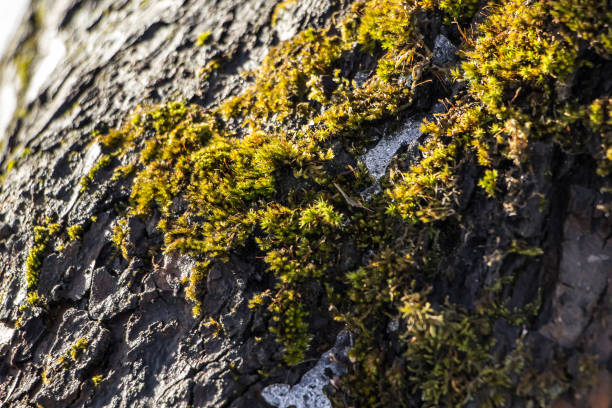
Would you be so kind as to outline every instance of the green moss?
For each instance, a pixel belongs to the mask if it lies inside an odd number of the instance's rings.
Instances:
[[[27,299],[29,304],[33,305],[39,302],[40,299],[37,292],[40,272],[43,260],[51,244],[52,240],[59,232],[61,228],[59,224],[51,223],[48,219],[45,225],[34,227],[34,243],[28,253],[25,264],[25,273],[28,295]]]
[[[84,193],[87,189],[95,179],[97,173],[101,170],[107,167],[111,164],[112,158],[110,155],[104,155],[90,170],[87,175],[82,177],[80,181],[80,185],[81,187],[80,191]]]
[[[91,379],[94,386],[94,387],[98,387],[99,384],[103,381],[104,377],[104,375],[102,374],[94,376]]]
[[[282,1],[276,5],[275,9],[274,9],[271,21],[273,27],[276,26],[277,21],[280,14],[283,10],[297,2],[297,0],[284,0]]]
[[[209,61],[205,66],[200,69],[198,76],[202,81],[206,81],[210,79],[215,73],[220,70],[221,66],[221,59],[216,58]]]
[[[18,162],[18,161],[14,159],[12,160],[11,160],[7,163],[6,172],[10,172],[11,170],[15,168]]]
[[[210,31],[204,31],[197,37],[196,42],[196,46],[200,47],[208,43],[211,37],[211,35]]]
[[[591,47],[604,55],[608,56],[612,55],[612,13],[608,3],[604,0],[595,0],[591,1],[579,0],[556,0],[550,3],[551,9],[551,13],[557,21],[561,22],[571,30],[576,33],[579,39],[587,41]]]
[[[457,20],[463,20],[472,18],[478,9],[480,2],[479,0],[420,0],[419,3],[421,7],[428,10],[432,10],[436,9],[442,12],[444,16],[444,23],[449,24]]]
[[[127,219],[123,218],[124,219],[119,219],[112,229],[112,233],[111,240],[116,248],[122,255],[125,259],[129,259],[128,242],[126,242],[126,238],[129,233],[129,228]]]
[[[465,62],[452,75],[467,84],[467,91],[451,104],[447,112],[422,125],[429,138],[421,148],[423,159],[404,172],[391,170],[389,178],[382,180],[385,192],[364,205],[354,199],[371,181],[363,166],[335,174],[326,170],[339,144],[355,156],[371,143],[370,129],[382,120],[391,122],[412,105],[416,87],[433,76],[419,15],[425,8],[442,18],[468,19],[475,12],[478,1],[412,3],[395,0],[376,0],[356,3],[343,21],[333,27],[307,30],[271,50],[258,70],[249,74],[253,84],[242,93],[209,110],[179,102],[137,108],[123,126],[98,136],[111,165],[136,156],[138,160],[127,165],[133,178],[127,216],[149,217],[154,210],[159,211],[165,251],[191,255],[198,262],[184,286],[195,316],[200,316],[209,266],[228,260],[232,252],[243,251],[263,259],[275,285],[252,298],[249,307],[264,315],[273,337],[283,346],[287,365],[297,364],[307,358],[313,336],[310,327],[311,311],[325,305],[358,336],[352,355],[355,370],[345,381],[347,394],[355,406],[455,406],[474,401],[482,406],[502,406],[526,357],[520,346],[502,358],[492,354],[494,323],[502,318],[512,325],[527,324],[535,306],[510,312],[505,307],[502,278],[470,309],[447,302],[432,303],[423,282],[434,284],[455,272],[443,270],[441,261],[451,256],[440,243],[460,227],[459,189],[460,167],[473,162],[483,176],[479,183],[487,195],[502,201],[520,188],[511,183],[513,172],[521,172],[534,140],[561,140],[568,127],[587,124],[602,139],[602,170],[610,147],[606,134],[610,109],[606,100],[593,101],[589,107],[574,107],[557,101],[555,85],[567,79],[579,60],[575,36],[556,35],[560,22],[551,13],[554,3],[511,0],[488,4],[487,16],[472,38],[466,37]],[[367,52],[378,64],[359,88],[343,69],[343,57]],[[540,249],[514,240],[499,251],[525,257],[541,255]],[[127,258],[127,219],[121,219],[113,229],[113,241]],[[397,321],[397,334],[387,335],[387,326]],[[360,259],[340,269],[345,256]],[[214,316],[206,316],[211,329],[219,329]],[[207,78],[219,67],[206,68],[202,77]],[[382,350],[398,350],[391,361]],[[344,255],[344,247],[355,247],[354,254]]]
[[[217,337],[223,333],[223,325],[211,316],[205,324],[204,322],[204,326],[212,330],[213,330],[213,337]]]
[[[80,239],[82,235],[83,230],[83,226],[79,224],[77,224],[70,227],[68,227],[67,231],[68,237],[70,242]]]
[[[478,185],[483,188],[490,197],[494,197],[495,195],[497,185],[498,173],[499,172],[495,169],[491,170],[486,170],[483,178],[479,181]]]
[[[114,171],[113,175],[111,179],[112,181],[116,181],[125,178],[129,177],[133,172],[134,170],[134,164],[127,164],[129,165],[117,167]]]
[[[609,175],[612,170],[612,98],[598,98],[589,105],[584,115],[584,121],[593,131],[599,137],[601,150],[596,158],[599,164],[598,173],[603,176]]]
[[[505,402],[504,392],[511,386],[510,376],[520,369],[520,362],[511,359],[498,363],[490,353],[494,340],[492,333],[492,320],[484,313],[469,313],[456,307],[445,307],[437,313],[419,292],[405,296],[400,312],[407,325],[406,334],[409,341],[405,356],[407,361],[413,362],[405,366],[414,392],[419,392],[425,406],[460,406],[473,399],[477,399],[480,406],[503,406]],[[439,381],[446,377],[448,381]]]
[[[80,355],[86,351],[89,344],[89,340],[85,337],[81,337],[83,338],[80,338],[72,345],[68,351],[68,354],[73,361],[76,361],[79,357]]]
[[[310,342],[308,304],[305,288],[312,278],[330,289],[344,279],[329,273],[338,260],[334,242],[351,233],[361,235],[357,228],[346,228],[353,222],[339,210],[348,194],[355,195],[354,188],[366,185],[367,175],[363,172],[354,172],[357,182],[342,188],[323,171],[323,164],[333,158],[331,139],[340,138],[354,149],[365,144],[364,129],[369,123],[396,114],[411,103],[412,88],[402,86],[403,77],[412,75],[416,84],[424,73],[427,62],[421,49],[421,38],[414,26],[414,11],[395,2],[378,0],[355,5],[352,14],[335,29],[308,30],[271,50],[254,77],[254,84],[242,94],[227,101],[213,111],[205,112],[197,107],[173,102],[152,108],[138,108],[124,126],[99,137],[109,156],[120,158],[136,147],[136,141],[148,134],[135,171],[129,215],[147,216],[154,207],[161,211],[162,217],[158,226],[164,233],[166,251],[187,252],[201,261],[190,276],[185,296],[194,304],[194,315],[201,314],[201,297],[210,261],[227,259],[230,252],[254,238],[272,274],[277,278],[277,293],[260,304],[272,314],[271,331],[284,346],[288,363],[295,364],[303,358]],[[357,52],[359,47],[380,56],[378,70],[360,89],[349,78],[343,77],[335,65],[343,52]],[[306,189],[279,196],[280,184],[288,175]],[[113,240],[126,256],[124,241],[126,223],[115,226]],[[175,199],[181,195],[188,206],[183,214],[175,214],[172,209]],[[324,89],[322,78],[325,74],[333,79],[335,90]],[[228,121],[241,124],[248,130],[243,134],[228,126]],[[375,233],[370,240],[382,246],[383,238]],[[385,219],[383,204],[379,209],[379,220]],[[365,219],[358,218],[365,228],[371,228]]]

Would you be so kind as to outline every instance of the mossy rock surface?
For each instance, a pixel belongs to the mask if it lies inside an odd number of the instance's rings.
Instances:
[[[0,398],[10,406],[79,407],[249,407],[282,406],[395,407],[467,407],[606,406],[611,404],[612,193],[612,12],[605,1],[429,1],[380,0],[331,2],[283,1],[152,2],[148,1],[54,2],[37,0],[0,65],[0,85],[19,76],[12,122],[4,132],[0,197],[0,355]],[[53,67],[49,56],[54,44],[63,50],[63,62]]]

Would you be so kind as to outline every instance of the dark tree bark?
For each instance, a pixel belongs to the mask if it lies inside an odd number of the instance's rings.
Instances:
[[[272,351],[256,347],[249,335],[254,319],[245,307],[254,288],[243,285],[252,267],[237,260],[220,270],[207,299],[232,329],[232,337],[212,337],[213,331],[191,317],[191,306],[170,287],[160,287],[149,260],[133,262],[124,270],[113,258],[110,239],[112,222],[129,193],[125,188],[109,188],[110,174],[102,174],[94,191],[82,195],[78,181],[89,172],[101,154],[91,131],[117,126],[138,104],[153,104],[169,100],[182,100],[208,107],[244,88],[239,72],[256,67],[271,46],[305,28],[325,24],[340,5],[325,1],[301,2],[282,15],[274,28],[270,22],[277,3],[273,1],[88,1],[36,1],[4,60],[3,78],[17,87],[18,110],[4,138],[2,164],[14,163],[4,177],[1,194],[2,246],[0,253],[2,276],[0,398],[9,407],[23,407],[38,403],[45,407],[92,406],[150,407],[225,406],[264,406],[257,392],[263,385],[256,372],[275,360]],[[24,265],[33,239],[32,226],[42,224],[47,216],[69,225],[86,222],[89,226],[80,243],[70,243],[61,254],[48,257],[42,262],[41,289],[52,300],[48,308],[21,317],[19,329],[14,328],[25,296]],[[85,357],[48,383],[40,375],[52,376],[56,360],[81,337],[90,338]],[[156,238],[151,226],[132,219],[135,245],[143,247]],[[210,59],[222,56],[225,63],[210,81],[199,80],[198,72]],[[160,267],[163,273],[179,274],[193,265],[168,257]],[[13,62],[27,51],[32,59],[25,76],[28,81],[22,84]],[[210,46],[197,47],[198,36],[210,30]],[[276,373],[276,380],[282,381],[304,370],[298,368],[295,373]],[[91,378],[102,374],[102,382],[95,388]],[[145,278],[139,270],[148,269]]]
[[[146,219],[133,216],[126,219],[127,256],[122,258],[113,242],[114,229],[130,201],[131,181],[114,179],[113,170],[98,166],[104,150],[95,137],[122,125],[136,107],[180,100],[209,109],[242,92],[249,84],[243,72],[257,68],[272,47],[309,27],[322,28],[349,12],[352,1],[310,0],[280,3],[272,0],[35,0],[0,65],[0,94],[6,95],[3,106],[15,105],[1,143],[0,220],[0,399],[1,407],[262,407],[286,404],[261,391],[271,384],[298,384],[310,369],[335,386],[335,403],[358,401],[354,369],[345,357],[353,339],[327,310],[311,310],[310,325],[314,337],[305,362],[289,368],[283,361],[283,347],[270,337],[265,319],[248,305],[255,294],[279,288],[251,241],[211,267],[202,290],[204,316],[195,319],[185,295],[185,281],[198,261],[191,256],[162,253],[164,235],[158,230],[159,210]],[[539,398],[565,406],[603,406],[611,401],[612,335],[612,252],[609,180],[596,175],[598,140],[590,139],[577,153],[555,140],[533,140],[527,149],[528,163],[516,165],[504,157],[508,185],[521,186],[503,198],[490,199],[478,185],[483,173],[474,155],[459,158],[454,219],[426,238],[419,237],[438,259],[436,281],[417,283],[440,310],[451,304],[467,314],[486,303],[491,292],[500,297],[508,315],[495,321],[488,336],[496,341],[487,351],[502,361],[521,340],[529,350],[530,372],[551,374],[556,380],[544,385],[550,389],[522,393],[514,377],[504,406],[520,407]],[[354,171],[360,158],[376,178],[389,174],[388,166],[404,171],[421,158],[417,147],[427,139],[418,130],[422,120],[447,109],[446,101],[459,101],[469,92],[467,83],[452,84],[442,77],[462,58],[457,52],[465,34],[433,12],[418,12],[429,71],[421,79],[414,69],[404,83],[419,82],[404,110],[368,125],[367,136],[379,143],[357,156],[332,143],[336,158],[324,169],[331,174]],[[566,83],[553,83],[558,100],[590,101],[611,94],[610,61],[590,49],[580,50],[593,65],[576,67]],[[395,311],[379,316],[385,327],[371,336],[381,345],[379,366],[405,367],[406,325]],[[354,49],[338,58],[351,80],[364,81],[376,71],[376,58]],[[373,255],[349,239],[338,244],[339,262],[332,269],[345,272],[370,265]],[[331,190],[349,210],[371,211],[335,183]],[[329,404],[317,388],[303,408]],[[312,285],[318,306],[328,306],[324,287]],[[28,291],[31,269],[37,269],[38,299]],[[528,321],[516,323],[511,312],[535,309]],[[320,362],[330,360],[330,348],[340,360],[337,373]],[[325,92],[332,93],[337,85],[328,75],[320,78]],[[530,89],[517,86],[510,98],[518,104]],[[216,71],[203,76],[202,68],[212,61],[222,61]],[[388,126],[397,128],[404,139],[386,138]],[[471,22],[478,25],[489,12],[481,1],[481,11]],[[284,195],[294,181],[288,174],[278,190]],[[422,398],[410,389],[402,403]],[[344,386],[334,374],[352,373]],[[591,369],[588,385],[580,384],[581,376]],[[81,188],[86,177],[94,178],[88,189]],[[477,397],[465,406],[481,406]],[[186,205],[178,198],[172,206]]]

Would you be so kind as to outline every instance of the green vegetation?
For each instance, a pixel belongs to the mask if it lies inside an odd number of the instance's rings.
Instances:
[[[549,381],[524,370],[530,354],[520,343],[503,356],[493,355],[495,322],[503,321],[512,326],[529,325],[540,303],[529,304],[519,311],[506,308],[507,289],[516,277],[508,275],[491,284],[476,304],[459,306],[449,300],[431,299],[432,286],[456,273],[448,270],[448,241],[457,246],[455,231],[466,227],[459,213],[460,170],[467,163],[473,163],[480,178],[474,200],[494,201],[510,213],[522,188],[515,175],[523,173],[535,141],[553,141],[565,148],[582,149],[588,136],[600,139],[600,151],[596,157],[601,175],[610,173],[612,156],[610,99],[598,98],[583,105],[556,94],[576,67],[589,65],[578,45],[585,40],[599,53],[608,53],[605,31],[610,19],[597,2],[509,0],[489,3],[484,21],[463,44],[464,63],[451,73],[467,89],[450,103],[448,111],[422,126],[429,139],[421,149],[423,158],[404,172],[392,169],[382,182],[385,193],[373,196],[366,206],[354,199],[372,181],[362,166],[339,172],[328,171],[338,148],[357,156],[373,141],[370,131],[383,121],[392,122],[413,105],[417,87],[448,73],[430,66],[431,56],[417,14],[426,11],[445,20],[467,21],[476,11],[478,2],[375,0],[356,3],[341,23],[321,30],[309,29],[271,50],[258,71],[251,73],[252,85],[242,93],[209,110],[175,101],[152,107],[138,107],[123,126],[97,137],[106,152],[96,169],[119,164],[136,154],[139,160],[126,166],[134,177],[126,217],[150,217],[154,209],[159,211],[165,251],[192,255],[198,262],[184,289],[196,317],[203,313],[202,297],[210,266],[227,261],[232,253],[246,248],[264,261],[276,285],[251,299],[250,308],[266,317],[271,334],[284,348],[287,365],[303,362],[312,343],[311,312],[324,306],[358,336],[351,355],[355,365],[341,388],[353,406],[459,406],[472,401],[483,407],[503,406],[513,391],[546,406],[555,394],[517,385],[517,375],[534,376],[548,387],[566,387],[561,375]],[[343,67],[342,58],[365,53],[377,61],[376,67],[361,87]],[[500,253],[532,259],[542,254],[542,249],[515,239],[496,248]],[[128,259],[127,218],[122,218],[113,229],[113,242]],[[363,260],[340,269],[350,243],[356,248],[351,256]],[[223,329],[214,316],[206,316],[207,323],[219,336]],[[219,66],[211,60],[202,75],[207,79]],[[585,134],[585,140],[567,140],[567,134]],[[388,334],[389,323],[397,322],[394,334]],[[384,351],[392,348],[399,350],[391,357]],[[578,24],[586,14],[589,25]]]
[[[196,42],[196,46],[200,47],[208,43],[211,37],[211,35],[210,31],[204,31],[198,36]]]
[[[39,280],[40,272],[45,254],[46,254],[54,236],[58,234],[60,230],[60,225],[47,220],[45,225],[34,227],[34,243],[28,253],[25,265],[26,273],[26,280],[28,295],[27,300],[29,305],[34,305],[40,300],[37,291]]]
[[[86,351],[89,343],[88,339],[84,337],[82,337],[77,340],[70,348],[68,352],[68,354],[73,361],[76,361],[82,353]]]
[[[59,357],[56,360],[57,365],[51,369],[49,367],[43,371],[43,379],[46,379],[47,383],[49,380],[49,371],[56,371],[58,368],[65,369],[69,368],[71,362],[76,362],[85,351],[86,351],[89,344],[89,339],[86,337],[82,337],[78,339]]]
[[[68,228],[67,231],[68,237],[70,242],[80,239],[82,235],[83,230],[83,226],[79,224],[77,224]]]
[[[285,9],[289,6],[294,4],[298,1],[296,0],[284,0],[279,3],[276,6],[273,13],[271,22],[273,27],[274,26],[275,26],[278,20],[279,14]]]
[[[130,244],[124,241],[129,233],[129,227],[127,224],[127,219],[119,219],[117,223],[113,226],[111,239],[115,247],[122,255],[125,259],[129,259],[128,250],[128,245]]]
[[[206,81],[210,79],[216,71],[217,72],[221,67],[221,59],[216,58],[209,61],[205,66],[201,68],[198,74],[199,78],[203,81]]]
[[[101,374],[99,375],[93,376],[91,379],[94,386],[95,387],[96,387],[103,381],[104,377],[105,376]]]
[[[479,182],[479,186],[483,188],[490,197],[494,197],[495,195],[498,173],[496,169],[491,170],[486,170],[484,176]]]
[[[90,170],[87,175],[82,177],[80,181],[81,188],[81,192],[85,192],[94,180],[97,173],[101,170],[107,167],[111,164],[112,158],[108,155],[104,155]]]
[[[456,20],[463,20],[472,18],[477,11],[480,3],[480,0],[419,0],[420,7],[430,10],[438,10],[444,14],[444,22],[448,24]]]
[[[587,110],[588,119],[588,123],[593,131],[599,136],[601,145],[601,150],[597,158],[599,163],[598,174],[605,176],[609,175],[612,170],[612,98],[598,98],[591,103]]]

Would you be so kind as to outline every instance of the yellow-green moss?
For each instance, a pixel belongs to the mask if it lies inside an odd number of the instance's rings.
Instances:
[[[579,39],[587,41],[591,47],[608,56],[612,55],[612,12],[609,5],[606,0],[555,0],[550,3],[551,13],[557,21],[561,22],[571,30],[576,33]]]
[[[83,226],[79,224],[77,224],[70,227],[68,227],[67,231],[68,237],[70,242],[80,239],[82,235],[83,230]]]
[[[333,137],[344,140],[346,145],[361,146],[369,142],[364,137],[367,124],[395,114],[410,105],[414,87],[425,73],[428,61],[414,18],[417,9],[392,0],[375,0],[355,5],[352,12],[336,29],[309,29],[270,51],[259,70],[253,74],[254,84],[240,95],[225,102],[210,113],[181,103],[172,103],[150,108],[139,108],[124,126],[99,137],[111,157],[118,157],[135,147],[135,141],[153,130],[154,136],[147,139],[135,172],[129,212],[144,217],[155,207],[161,211],[162,217],[158,226],[165,234],[165,250],[188,253],[202,260],[190,278],[185,296],[194,303],[194,314],[201,312],[200,298],[208,264],[212,259],[225,259],[231,251],[253,237],[265,256],[269,271],[278,278],[278,291],[265,305],[273,315],[271,330],[285,346],[287,361],[293,365],[302,359],[312,336],[308,331],[308,315],[302,288],[309,279],[339,281],[342,277],[325,276],[338,260],[333,240],[342,239],[344,222],[351,223],[338,208],[345,201],[323,169],[323,164],[334,157],[329,143]],[[379,56],[378,69],[360,89],[334,66],[343,52],[357,52],[362,50]],[[279,197],[279,183],[290,174],[298,185],[309,185],[309,190]],[[180,194],[188,203],[184,214],[173,214],[172,204]],[[113,238],[117,246],[123,247],[124,228],[117,226]],[[230,121],[241,123],[247,130],[244,135],[225,124]],[[357,182],[351,181],[353,187],[364,185],[368,175],[356,172]],[[322,78],[326,75],[332,78],[335,89],[324,89]],[[413,87],[405,87],[402,82],[409,74],[413,79]],[[371,239],[381,246],[383,240],[375,236]],[[342,190],[354,194],[351,186]],[[286,126],[291,122],[298,123],[297,127]]]
[[[39,297],[37,291],[39,280],[40,271],[44,257],[54,237],[59,233],[61,228],[59,224],[50,222],[48,219],[44,225],[34,227],[34,243],[28,253],[25,264],[25,273],[28,295],[27,299],[29,304],[34,304],[39,301]]]
[[[269,304],[270,310],[276,317],[272,329],[288,351],[288,361],[297,364],[310,340],[306,309],[300,305],[301,287],[306,279],[324,279],[325,272],[335,261],[333,234],[340,234],[343,217],[335,206],[342,201],[321,166],[333,157],[329,142],[332,137],[351,138],[352,144],[363,145],[364,125],[396,113],[410,103],[411,89],[400,86],[402,75],[413,75],[416,83],[426,64],[418,33],[413,28],[413,12],[394,1],[376,1],[355,5],[353,13],[334,32],[329,29],[307,30],[290,41],[272,49],[254,76],[254,85],[209,113],[181,103],[172,103],[150,108],[138,108],[124,126],[99,137],[109,157],[120,157],[135,147],[135,141],[152,130],[156,136],[147,139],[136,169],[132,190],[130,214],[145,216],[155,207],[163,213],[159,226],[165,236],[165,250],[192,254],[203,262],[192,274],[185,294],[194,304],[194,313],[200,313],[200,288],[206,275],[206,264],[216,258],[226,258],[230,250],[242,246],[257,230],[256,242],[264,252],[270,271],[279,278],[279,292]],[[354,52],[359,48],[378,53],[376,46],[383,49],[379,71],[359,89],[334,66],[343,52]],[[314,189],[304,195],[278,196],[278,184],[289,172],[299,183],[312,185]],[[173,199],[182,194],[188,204],[185,214],[174,215],[172,211]],[[123,247],[124,229],[118,225],[113,236],[117,247]],[[244,135],[227,126],[226,121],[236,121],[249,129]],[[335,89],[326,91],[320,78],[329,75],[335,84]],[[289,129],[285,124],[296,120],[303,125]]]
[[[196,42],[196,46],[200,47],[206,44],[207,44],[211,37],[211,35],[210,31],[204,31],[197,37]]]
[[[91,379],[94,386],[95,387],[96,387],[103,381],[104,377],[103,373],[95,376],[94,375]]]
[[[479,186],[483,188],[490,197],[494,197],[495,195],[497,185],[498,171],[495,169],[491,170],[486,170],[484,176],[479,182]]]
[[[443,113],[421,128],[430,138],[421,148],[423,159],[405,172],[393,171],[383,182],[386,191],[363,206],[346,204],[372,181],[362,167],[335,174],[326,171],[337,143],[356,156],[370,142],[368,129],[382,119],[391,122],[414,102],[415,88],[432,75],[428,50],[416,16],[425,9],[444,18],[469,19],[479,2],[373,0],[356,3],[344,21],[331,28],[308,30],[272,49],[258,70],[250,74],[253,84],[242,93],[209,110],[179,102],[138,108],[123,126],[98,137],[107,155],[119,164],[126,157],[139,157],[129,168],[134,175],[127,216],[149,217],[154,209],[162,215],[158,225],[164,236],[164,250],[192,255],[198,262],[186,284],[185,293],[197,316],[201,315],[206,276],[212,263],[226,261],[232,252],[253,245],[275,279],[276,286],[252,298],[249,307],[270,316],[269,330],[284,347],[286,363],[297,364],[306,357],[312,338],[309,310],[319,305],[307,287],[314,282],[324,289],[332,313],[359,335],[353,353],[356,371],[346,379],[351,397],[361,406],[409,405],[406,389],[425,406],[455,406],[474,400],[485,406],[502,406],[514,374],[526,359],[519,347],[502,360],[491,354],[493,325],[497,319],[525,323],[531,309],[520,312],[518,317],[506,310],[498,289],[471,310],[448,303],[433,305],[427,302],[428,290],[413,282],[435,280],[439,260],[445,256],[438,243],[458,211],[459,167],[471,159],[480,175],[480,193],[502,200],[509,187],[506,170],[521,168],[534,140],[561,140],[562,130],[581,121],[602,134],[602,170],[611,146],[604,133],[609,117],[608,101],[595,101],[588,107],[570,107],[557,101],[555,86],[567,79],[580,57],[574,36],[555,34],[561,19],[552,16],[555,2],[510,0],[488,4],[486,18],[465,45],[464,62],[454,73],[455,79],[465,81],[468,90]],[[377,61],[376,68],[359,88],[340,68],[342,55],[365,52]],[[397,337],[401,353],[390,363],[383,354],[384,334],[391,319],[395,319],[402,331]],[[372,256],[341,272],[342,246],[349,242]],[[127,220],[121,220],[113,230],[113,240],[126,256]],[[513,244],[503,249],[519,256],[538,256],[538,248]],[[219,69],[204,67],[204,77]],[[206,316],[214,329],[215,316]]]
[[[296,0],[284,0],[279,3],[276,6],[273,12],[272,18],[271,20],[272,26],[275,26],[278,20],[278,18],[281,12],[288,7],[296,3],[298,1]]]
[[[462,20],[472,18],[478,9],[480,2],[479,0],[419,0],[419,4],[424,8],[429,10],[433,10],[437,9],[443,13],[444,17],[443,21],[447,24],[457,20]]]
[[[72,344],[67,354],[68,354],[73,361],[76,361],[82,353],[86,351],[89,344],[89,340],[85,337],[82,337],[77,340],[74,344]]]
[[[597,157],[599,165],[598,174],[605,176],[609,175],[612,170],[612,98],[598,98],[589,105],[584,116],[588,117],[588,120],[584,120],[599,137],[601,145],[601,150]]]
[[[128,247],[129,243],[125,242],[126,238],[129,233],[129,228],[127,219],[123,218],[118,220],[116,224],[113,226],[111,240],[116,248],[122,255],[125,259],[129,259],[128,251]]]
[[[220,70],[221,66],[221,59],[215,58],[208,62],[205,66],[200,69],[198,76],[202,81],[206,81],[210,79],[215,73]]]
[[[101,170],[107,167],[111,164],[112,158],[110,155],[104,155],[90,170],[87,175],[82,177],[80,181],[81,191],[82,192],[86,191],[91,184],[94,180],[97,173]]]

